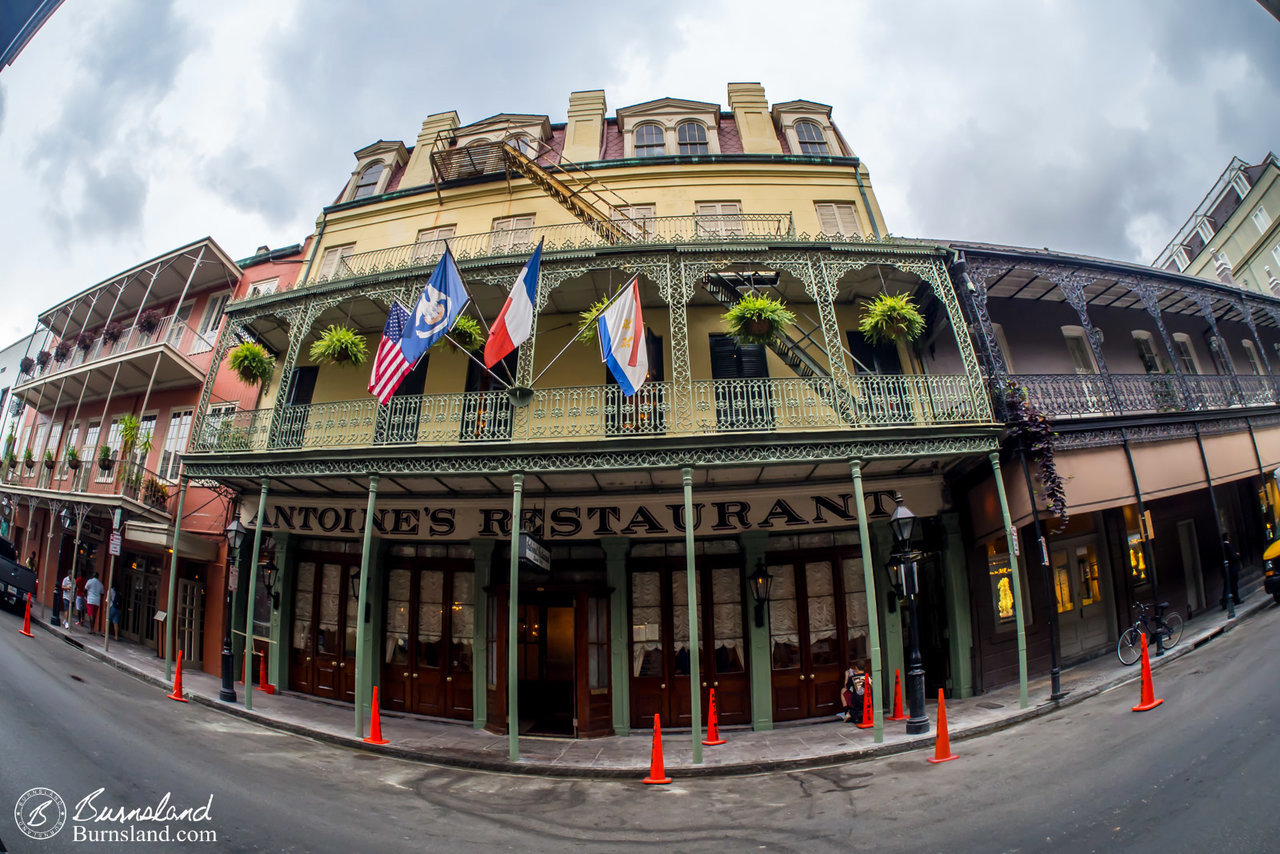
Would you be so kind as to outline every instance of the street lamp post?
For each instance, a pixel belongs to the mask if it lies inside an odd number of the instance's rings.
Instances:
[[[219,693],[219,699],[225,702],[235,703],[237,698],[234,688],[234,665],[233,644],[231,631],[232,619],[232,589],[230,583],[230,573],[238,561],[239,551],[247,531],[236,514],[225,530],[228,546],[228,558],[224,582],[225,599],[224,606],[224,642],[221,657],[221,687]]]
[[[909,608],[909,656],[907,677],[908,711],[909,715],[906,727],[907,734],[921,734],[929,731],[930,723],[925,711],[925,697],[924,672],[919,645],[918,618],[916,603],[916,595],[918,591],[918,563],[920,555],[913,547],[913,541],[918,527],[917,518],[905,505],[900,494],[895,496],[897,505],[891,516],[889,524],[894,538],[894,557],[899,566],[899,571]]]

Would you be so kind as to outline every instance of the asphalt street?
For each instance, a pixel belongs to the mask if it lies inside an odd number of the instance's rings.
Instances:
[[[18,635],[19,619],[0,613],[0,841],[12,852],[112,851],[325,852],[406,851],[631,851],[649,847],[678,851],[1137,852],[1263,852],[1280,850],[1280,812],[1276,803],[1280,765],[1280,609],[1272,606],[1226,635],[1156,672],[1157,710],[1135,715],[1136,685],[1125,686],[1032,722],[953,746],[961,759],[933,767],[922,751],[819,770],[732,778],[681,780],[666,786],[475,773],[374,756],[272,731],[194,704],[182,704],[39,630],[33,640]],[[73,833],[122,828],[118,823],[71,821],[52,840],[31,840],[15,826],[14,805],[35,786],[58,791],[73,815],[80,801],[102,788],[80,815],[167,803],[179,809],[208,806],[209,821],[170,821],[169,830],[214,832],[217,841],[155,843],[74,841]],[[166,823],[133,822],[154,829]]]

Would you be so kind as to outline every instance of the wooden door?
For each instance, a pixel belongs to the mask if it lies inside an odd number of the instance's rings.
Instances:
[[[631,599],[631,644],[630,678],[632,726],[639,727],[652,726],[653,716],[658,713],[669,722],[667,646],[665,641],[662,572],[656,569],[634,570],[630,577]]]
[[[393,568],[388,571],[383,643],[381,658],[380,700],[383,707],[397,711],[404,711],[410,707],[411,702],[413,673],[410,641],[412,625],[412,572],[407,568]]]
[[[577,736],[582,737],[606,736],[613,733],[612,718],[610,650],[610,618],[609,597],[605,594],[596,595],[580,593],[576,610],[578,623],[576,630],[577,644]]]
[[[289,688],[298,692],[310,694],[316,693],[315,682],[314,639],[315,635],[315,605],[317,565],[314,561],[299,561],[294,594],[293,622],[290,634]]]
[[[474,701],[473,697],[474,619],[474,572],[470,567],[464,570],[456,569],[450,572],[450,607],[447,613],[449,643],[445,660],[445,712],[448,717],[465,720],[473,717]]]
[[[382,662],[382,696],[384,704],[395,710],[470,720],[473,710],[472,683],[474,576],[469,567],[464,570],[449,568],[415,569],[407,565],[389,570]]]
[[[769,611],[774,720],[790,720],[836,713],[841,708],[840,695],[846,650],[839,631],[838,592],[833,562],[828,559],[801,559],[777,563],[768,567],[773,580]]]
[[[840,699],[845,663],[838,629],[837,594],[833,561],[828,559],[807,561],[803,564],[806,605],[806,627],[808,634],[805,652],[808,662],[809,716],[833,715],[843,707]]]
[[[315,597],[315,633],[313,659],[314,667],[314,692],[319,696],[337,699],[341,696],[343,689],[341,674],[343,660],[342,601],[343,567],[340,563],[327,562],[319,565]]]

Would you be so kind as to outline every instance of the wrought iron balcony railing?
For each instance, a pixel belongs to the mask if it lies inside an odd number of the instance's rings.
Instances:
[[[173,494],[172,485],[158,474],[131,460],[113,460],[104,468],[95,460],[82,460],[79,467],[72,469],[63,460],[50,467],[41,460],[29,468],[22,462],[3,468],[3,484],[65,494],[68,499],[74,499],[78,496],[121,497],[152,507],[162,513],[169,513],[169,505]]]
[[[833,379],[743,379],[694,381],[690,387],[691,411],[681,424],[674,401],[679,389],[671,383],[648,383],[629,399],[615,386],[535,389],[528,405],[515,408],[504,391],[398,397],[381,407],[374,398],[212,414],[193,432],[188,454],[369,447],[389,445],[442,445],[517,441],[528,442],[632,436],[683,435],[982,423],[985,414],[968,379],[961,375],[857,375],[847,390],[854,403],[852,423],[841,416]]]
[[[1062,419],[1130,414],[1168,413],[1278,405],[1280,401],[1275,381],[1269,376],[1249,376],[1150,374],[1127,375],[1068,374],[1064,375],[1016,375],[1009,379],[1027,390],[1030,401],[1048,418]]]
[[[19,386],[48,378],[84,365],[164,344],[180,355],[187,357],[211,351],[215,343],[213,332],[207,337],[201,335],[185,323],[172,316],[161,319],[148,331],[138,324],[123,329],[114,341],[108,341],[100,333],[88,350],[72,345],[65,359],[59,362],[52,356],[46,365],[35,365],[31,375],[20,377]]]
[[[311,285],[368,275],[433,267],[443,254],[447,242],[457,260],[529,255],[541,239],[545,251],[594,248],[618,245],[615,235],[600,226],[575,222],[563,224],[487,232],[426,241],[351,254],[339,261],[333,270],[311,278],[304,284]],[[654,217],[618,220],[617,224],[629,237],[628,245],[639,247],[666,244],[747,242],[769,239],[795,239],[794,221],[789,213]]]

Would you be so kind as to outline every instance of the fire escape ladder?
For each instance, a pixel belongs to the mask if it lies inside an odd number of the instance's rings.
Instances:
[[[597,207],[588,196],[603,202],[599,194],[590,186],[597,180],[588,175],[589,181],[585,182],[569,173],[559,163],[551,167],[578,185],[575,190],[515,145],[504,141],[501,145],[509,169],[521,175],[559,203],[577,219],[599,234],[611,244],[630,243],[632,238],[622,224]]]
[[[824,356],[828,356],[826,350],[813,335],[813,329],[798,339],[794,338],[780,331],[767,346],[802,380],[806,380],[818,395],[826,400],[838,412],[845,423],[852,424],[856,422],[857,405],[848,389],[842,384],[835,381],[828,370],[801,345],[807,340]],[[743,289],[722,274],[712,274],[704,277],[703,284],[705,290],[727,309],[740,302],[745,294]]]

